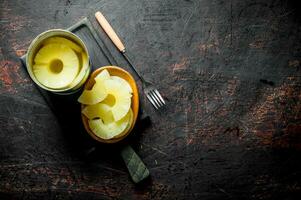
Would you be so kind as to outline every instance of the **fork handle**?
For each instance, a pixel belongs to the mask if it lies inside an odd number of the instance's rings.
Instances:
[[[104,16],[100,11],[99,11],[95,13],[95,16],[98,22],[109,37],[120,52],[125,52],[125,47],[120,39],[109,23]]]
[[[100,11],[95,12],[95,16],[98,22],[106,33],[117,48],[123,55],[124,57],[130,65],[130,66],[136,74],[140,79],[142,81],[143,85],[146,85],[147,83],[144,79],[136,69],[131,61],[129,57],[126,53],[125,47],[118,36],[109,23]]]

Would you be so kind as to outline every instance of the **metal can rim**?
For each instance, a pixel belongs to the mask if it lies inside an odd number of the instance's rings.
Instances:
[[[84,84],[81,82],[86,82],[81,79],[87,78],[86,74],[91,72],[90,71],[90,67],[91,69],[90,62],[90,58],[88,50],[85,44],[82,40],[82,39],[73,33],[67,30],[61,29],[52,29],[45,31],[36,36],[32,41],[28,49],[26,57],[26,67],[29,74],[32,80],[40,87],[48,91],[58,93],[71,92],[69,91],[73,89],[77,90],[80,87],[79,84]],[[30,66],[30,59],[32,59],[32,51],[40,44],[46,39],[50,37],[54,37],[55,35],[48,35],[51,33],[56,33],[54,32],[66,34],[66,36],[70,36],[73,39],[77,40],[76,42],[80,43],[81,47],[83,48],[85,53],[87,57],[87,61],[88,63],[86,69],[81,69],[85,71],[84,73],[80,71],[78,75],[82,75],[82,78],[78,80],[79,81],[72,86],[74,87],[68,87],[60,89],[55,89],[46,87],[37,80],[32,71],[32,66]],[[58,36],[63,36],[61,35],[56,35]]]

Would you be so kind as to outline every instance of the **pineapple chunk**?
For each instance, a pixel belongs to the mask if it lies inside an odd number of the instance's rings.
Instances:
[[[111,111],[111,107],[109,105],[102,103],[96,103],[98,104],[90,105],[86,106],[82,111],[83,114],[89,119],[93,119],[103,116],[101,117],[105,117],[105,119],[103,118],[101,118],[105,121],[110,121],[113,114],[109,113]]]
[[[124,117],[128,112],[131,106],[131,96],[132,96],[124,86],[123,84],[118,81],[116,81],[112,79],[106,79],[104,83],[106,89],[108,93],[109,94],[113,96],[115,101],[114,105],[112,105],[111,110],[115,121],[117,121]]]
[[[131,108],[129,111],[129,116],[130,114],[129,120],[127,126],[123,132],[115,136],[114,137],[114,138],[118,138],[124,136],[126,134],[127,134],[131,127],[133,122],[133,112]]]
[[[99,73],[94,79],[97,83],[97,80],[106,80],[110,78],[110,76],[109,72],[105,69]]]
[[[96,83],[94,85],[91,90],[84,90],[80,97],[78,99],[79,102],[83,104],[90,105],[92,105],[98,103],[102,101],[106,98],[108,94],[104,84],[104,80],[105,81],[110,78],[109,73],[106,71],[108,70],[103,70],[95,79]]]
[[[79,55],[78,56],[81,64],[78,74],[70,86],[70,88],[72,88],[80,83],[84,82],[86,81],[85,77],[88,75],[87,72],[89,69],[90,71],[89,66],[89,61],[88,57],[86,53],[83,52]]]
[[[35,64],[33,66],[33,72],[35,76],[39,82],[47,87],[56,89],[65,87],[70,84],[74,80],[78,73],[80,67],[79,65],[79,61],[77,56],[72,49],[65,45],[59,44],[50,44],[41,48],[36,55],[34,59]]]
[[[54,59],[60,59],[65,64],[69,66],[75,65],[77,62],[77,65],[79,65],[79,61],[77,56],[73,50],[69,47],[67,45],[54,43],[55,44],[49,44],[44,46],[39,50],[35,56],[34,61],[37,64],[48,64]]]
[[[81,104],[91,105],[96,104],[100,102],[105,99],[108,94],[105,87],[104,86],[101,82],[96,82],[91,90],[84,90],[80,97],[78,98],[78,102],[83,103]]]
[[[62,71],[61,72],[56,74],[52,72],[49,70],[49,66],[45,65],[43,65],[35,64],[33,67],[33,72],[38,81],[45,86],[51,88],[62,88],[71,83],[74,78],[74,76],[72,76],[72,69],[70,68],[66,68]]]
[[[124,85],[124,86],[127,90],[129,93],[133,93],[132,89],[130,85],[127,81],[122,78],[118,76],[111,76],[111,79],[115,80],[119,82],[123,85]]]
[[[102,116],[99,116],[100,119],[95,119],[89,120],[89,126],[92,131],[99,137],[103,139],[110,139],[122,133],[127,128],[130,118],[130,112],[129,112],[121,119],[117,121],[111,120],[113,121],[105,121],[106,115],[107,115],[111,112],[108,112]]]
[[[78,53],[81,53],[82,52],[82,48],[79,46],[74,42],[68,39],[61,37],[52,37],[50,38],[49,38],[44,41],[44,45],[52,44],[56,43],[58,44],[62,44],[66,45]]]

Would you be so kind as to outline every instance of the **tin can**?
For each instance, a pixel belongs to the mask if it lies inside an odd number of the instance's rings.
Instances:
[[[32,80],[40,87],[48,91],[58,94],[64,95],[73,93],[79,90],[83,85],[87,79],[91,70],[89,55],[88,51],[83,41],[79,37],[72,33],[72,32],[60,29],[53,29],[44,32],[38,35],[31,43],[28,50],[26,57],[26,67],[29,74]],[[81,67],[77,75],[73,81],[65,87],[57,89],[47,87],[39,82],[35,76],[33,72],[34,58],[37,53],[43,46],[43,42],[47,39],[53,37],[62,37],[71,41],[75,43],[80,46],[83,51],[81,54],[80,63],[81,61]]]

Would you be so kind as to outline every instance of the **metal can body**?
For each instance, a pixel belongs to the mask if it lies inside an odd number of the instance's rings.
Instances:
[[[27,70],[32,80],[40,87],[48,91],[54,92],[54,93],[63,95],[67,94],[71,94],[75,92],[83,86],[89,75],[91,68],[89,60],[89,54],[87,49],[83,41],[77,36],[71,32],[65,30],[59,29],[53,29],[47,31],[40,34],[33,40],[28,49],[26,57],[26,64]],[[56,89],[47,87],[39,82],[35,76],[33,72],[33,67],[35,55],[36,55],[43,45],[43,42],[47,39],[52,37],[62,37],[66,39],[70,40],[80,46],[83,51],[81,55],[81,67],[77,75],[71,84],[63,88]]]

